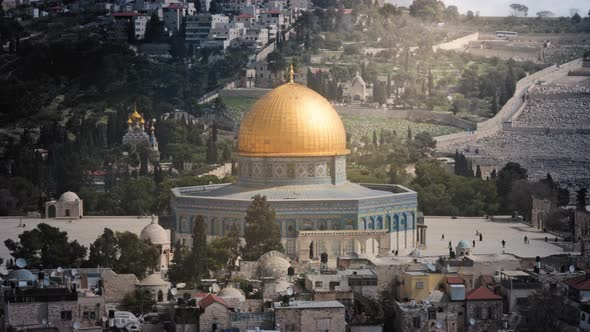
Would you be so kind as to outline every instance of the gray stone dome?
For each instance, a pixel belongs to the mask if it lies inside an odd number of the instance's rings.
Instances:
[[[457,246],[458,249],[470,249],[472,247],[470,243],[469,242],[465,240],[460,240]]]
[[[245,301],[245,296],[243,292],[239,289],[229,286],[227,287],[223,288],[218,294],[219,297],[226,298],[237,299],[241,301]]]
[[[70,191],[67,191],[62,194],[58,200],[60,202],[74,202],[80,200],[79,196],[75,193]]]
[[[154,218],[151,223],[144,227],[140,234],[140,238],[143,240],[150,240],[154,244],[170,244],[170,240],[168,232],[164,228],[158,224],[156,219]]]
[[[287,275],[288,269],[291,265],[289,261],[287,256],[279,252],[275,251],[270,251],[261,257],[258,261],[258,276],[262,278],[265,277],[273,277],[277,279],[286,279]]]

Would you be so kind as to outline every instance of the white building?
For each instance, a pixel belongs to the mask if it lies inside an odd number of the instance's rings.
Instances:
[[[245,46],[253,50],[259,50],[268,44],[269,39],[268,30],[263,28],[246,28],[243,35],[242,35],[240,40],[240,44]]]
[[[65,218],[80,219],[83,215],[83,202],[74,192],[68,191],[63,193],[57,201],[53,200],[45,203],[45,218]]]
[[[127,40],[129,37],[129,33],[130,21],[133,28],[134,38],[139,40],[144,38],[147,24],[149,22],[150,16],[143,14],[135,12],[117,12],[110,15],[115,19],[113,29],[111,32],[111,38],[119,40]]]
[[[190,43],[199,44],[207,40],[211,31],[213,26],[217,24],[224,24],[229,23],[229,17],[223,15],[199,14],[197,15],[187,16],[185,22],[185,40]]]

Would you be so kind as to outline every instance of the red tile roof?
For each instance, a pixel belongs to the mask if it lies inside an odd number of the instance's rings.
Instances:
[[[587,275],[583,275],[564,280],[563,283],[569,286],[578,290],[585,291],[586,291],[590,290],[590,275],[586,274]]]
[[[214,294],[209,294],[206,296],[198,302],[200,309],[204,309],[216,302],[221,304],[227,308],[228,306],[223,299]]]
[[[247,14],[243,14],[236,16],[236,18],[253,18],[253,15]]]
[[[166,7],[163,8],[174,9],[183,9],[183,6],[179,4],[173,3],[170,4]]]
[[[466,296],[466,300],[476,301],[481,300],[502,300],[502,297],[497,294],[496,294],[491,290],[485,286],[481,286],[481,287],[471,290]]]
[[[447,283],[450,284],[464,284],[464,280],[460,277],[447,277]]]

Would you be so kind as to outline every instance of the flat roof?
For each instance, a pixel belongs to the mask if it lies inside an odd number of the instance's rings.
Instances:
[[[374,185],[370,184],[364,185],[348,182],[339,185],[325,184],[293,185],[280,185],[264,187],[248,186],[237,184],[223,184],[173,188],[172,191],[176,197],[194,198],[210,198],[230,200],[250,201],[255,195],[266,196],[268,201],[300,201],[317,200],[321,201],[371,199],[385,197],[394,197],[397,195],[402,195],[415,193],[414,191],[398,185]]]
[[[281,302],[275,302],[274,306],[275,310],[280,309],[310,309],[333,308],[344,308],[343,304],[337,301],[291,301],[288,306],[283,306]]]
[[[521,276],[530,277],[531,275],[523,271],[503,271],[500,273],[510,277],[517,277]]]

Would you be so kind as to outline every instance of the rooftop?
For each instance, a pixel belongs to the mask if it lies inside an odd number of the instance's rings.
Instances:
[[[564,284],[578,290],[583,291],[590,291],[590,275],[586,274],[586,275],[577,276],[563,281]]]
[[[172,189],[174,194],[178,196],[209,197],[218,199],[237,200],[245,200],[250,201],[254,195],[266,196],[269,201],[286,200],[320,200],[324,201],[335,200],[353,200],[363,198],[374,198],[391,196],[401,191],[403,193],[413,193],[412,191],[403,187],[391,185],[387,186],[382,186],[362,185],[348,182],[340,185],[323,184],[311,185],[292,185],[268,187],[257,187],[245,186],[237,184],[224,184],[192,187],[176,188]],[[368,188],[370,186],[375,189]]]
[[[502,300],[502,297],[500,295],[496,294],[488,288],[484,286],[479,287],[468,292],[466,296],[466,300],[476,301],[481,300]]]
[[[343,304],[337,301],[291,301],[288,306],[283,306],[281,302],[275,302],[274,306],[275,310],[280,309],[311,309],[334,308],[344,308]]]

